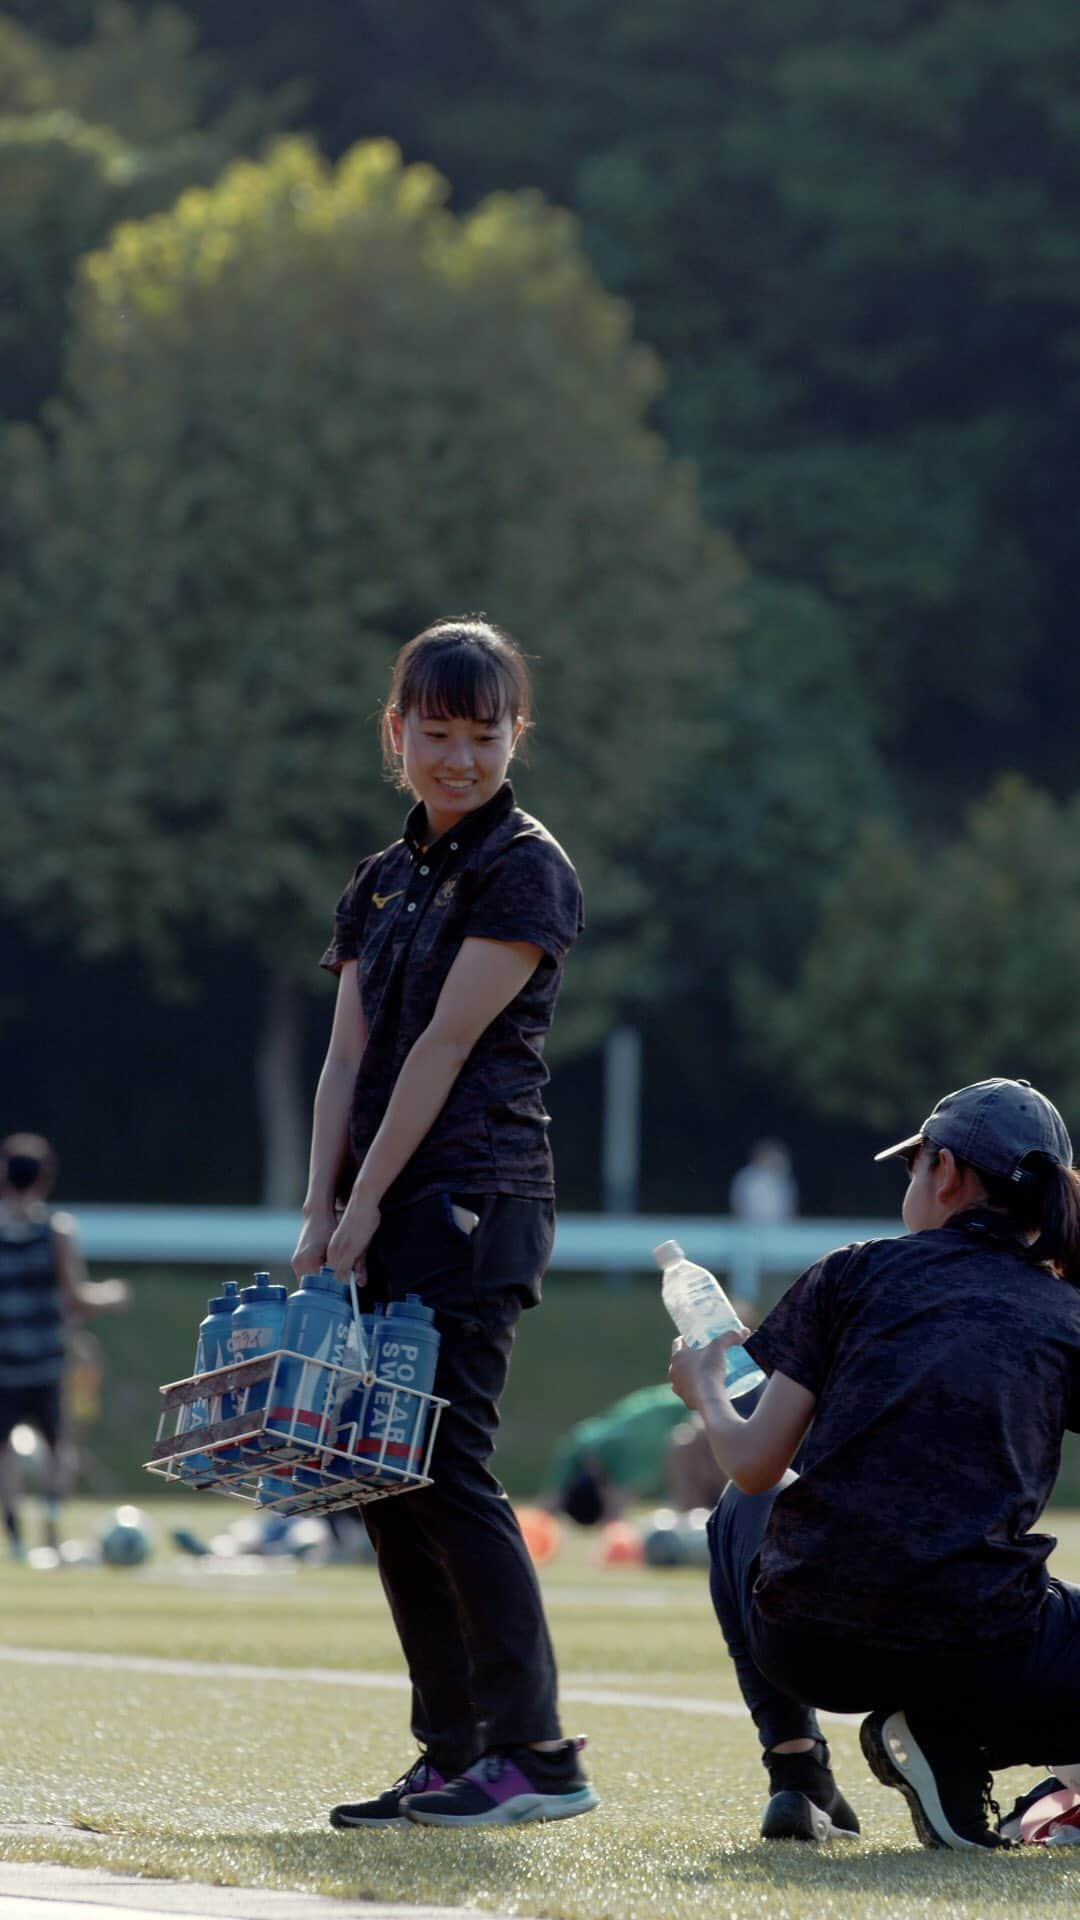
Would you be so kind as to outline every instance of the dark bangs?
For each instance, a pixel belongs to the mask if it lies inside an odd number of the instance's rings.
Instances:
[[[484,725],[496,725],[508,712],[514,718],[515,689],[499,659],[476,646],[450,640],[418,657],[396,704],[400,713],[415,710],[427,718],[468,718]]]

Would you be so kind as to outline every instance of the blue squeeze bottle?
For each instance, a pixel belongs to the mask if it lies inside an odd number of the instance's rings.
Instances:
[[[382,1467],[395,1469],[392,1479],[404,1472],[420,1473],[430,1406],[410,1393],[393,1393],[394,1386],[432,1393],[440,1336],[434,1325],[434,1310],[423,1304],[418,1295],[408,1294],[403,1301],[391,1301],[375,1328],[372,1368],[377,1378],[367,1400],[358,1450],[378,1471]]]
[[[288,1299],[280,1343],[284,1353],[278,1367],[272,1404],[268,1408],[266,1424],[271,1433],[283,1438],[271,1442],[276,1455],[285,1458],[303,1457],[326,1442],[327,1417],[340,1382],[330,1368],[341,1367],[353,1317],[352,1298],[348,1283],[337,1280],[332,1269],[324,1266],[318,1274],[303,1275],[299,1288]],[[304,1361],[319,1361],[323,1365],[309,1365]]]
[[[664,1304],[687,1346],[702,1348],[720,1334],[742,1323],[714,1276],[705,1269],[688,1260],[678,1242],[669,1239],[654,1249],[654,1257],[663,1274],[662,1293]],[[729,1396],[736,1399],[764,1382],[766,1376],[743,1346],[737,1345],[727,1348],[725,1382]]]
[[[360,1414],[366,1389],[362,1381],[343,1378],[336,1382],[328,1409],[327,1444],[336,1451],[325,1451],[295,1467],[292,1480],[297,1493],[332,1495],[341,1491],[340,1482],[355,1476],[355,1461],[340,1457],[349,1449]],[[369,1367],[375,1314],[368,1312],[350,1320],[340,1366],[352,1374],[363,1373]],[[313,1499],[311,1505],[316,1508],[318,1503]]]
[[[281,1333],[288,1294],[285,1285],[271,1283],[268,1272],[256,1272],[253,1277],[253,1284],[240,1290],[240,1303],[232,1314],[232,1359],[234,1364],[261,1357],[277,1351],[282,1345]],[[262,1425],[269,1381],[258,1381],[243,1391],[245,1406],[236,1410],[252,1415],[252,1426]],[[240,1449],[230,1449],[229,1458],[237,1460],[243,1457]]]
[[[199,1326],[193,1374],[197,1376],[230,1364],[230,1341],[233,1311],[237,1302],[238,1282],[226,1280],[221,1294],[208,1300],[208,1313]],[[196,1485],[207,1485],[213,1478],[213,1462],[207,1454],[190,1454],[177,1463],[180,1476]],[[177,1438],[209,1423],[211,1410],[209,1398],[188,1403],[181,1410],[177,1430]],[[232,1411],[232,1395],[223,1396],[219,1419],[229,1418]]]

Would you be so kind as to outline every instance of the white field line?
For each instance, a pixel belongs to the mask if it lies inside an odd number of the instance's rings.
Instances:
[[[343,1670],[312,1667],[280,1667],[229,1662],[196,1661],[144,1656],[0,1646],[0,1661],[18,1665],[149,1674],[173,1678],[286,1683],[397,1692],[409,1691],[406,1676],[367,1670]],[[560,1700],[573,1704],[639,1710],[656,1710],[702,1717],[747,1717],[742,1703],[583,1685],[571,1680],[560,1684]],[[854,1720],[860,1716],[823,1714],[829,1720]]]

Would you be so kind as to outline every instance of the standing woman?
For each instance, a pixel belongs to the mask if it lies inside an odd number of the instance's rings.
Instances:
[[[329,1262],[340,1276],[365,1272],[369,1302],[418,1294],[433,1310],[441,1340],[434,1392],[449,1401],[436,1436],[431,1487],[365,1506],[364,1514],[412,1682],[412,1730],[422,1751],[397,1782],[374,1798],[334,1807],[330,1823],[346,1829],[412,1821],[456,1826],[570,1817],[598,1804],[577,1759],[581,1743],[561,1736],[555,1664],[534,1570],[510,1504],[489,1465],[516,1324],[523,1309],[537,1304],[554,1232],[554,1185],[542,1089],[549,1075],[542,1055],[567,951],[583,925],[581,891],[572,865],[545,827],[517,807],[506,769],[530,721],[531,691],[525,660],[511,638],[482,617],[440,620],[401,649],[382,717],[383,754],[415,801],[399,841],[361,862],[337,908],[333,940],[321,962],[340,978],[330,1044],[316,1094],[309,1185],[293,1267],[298,1276]]]

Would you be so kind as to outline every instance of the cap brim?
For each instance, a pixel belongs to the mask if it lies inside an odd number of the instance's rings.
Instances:
[[[917,1149],[925,1137],[923,1133],[919,1132],[902,1141],[874,1155],[875,1162],[880,1162],[895,1157],[900,1157],[910,1153]]]

